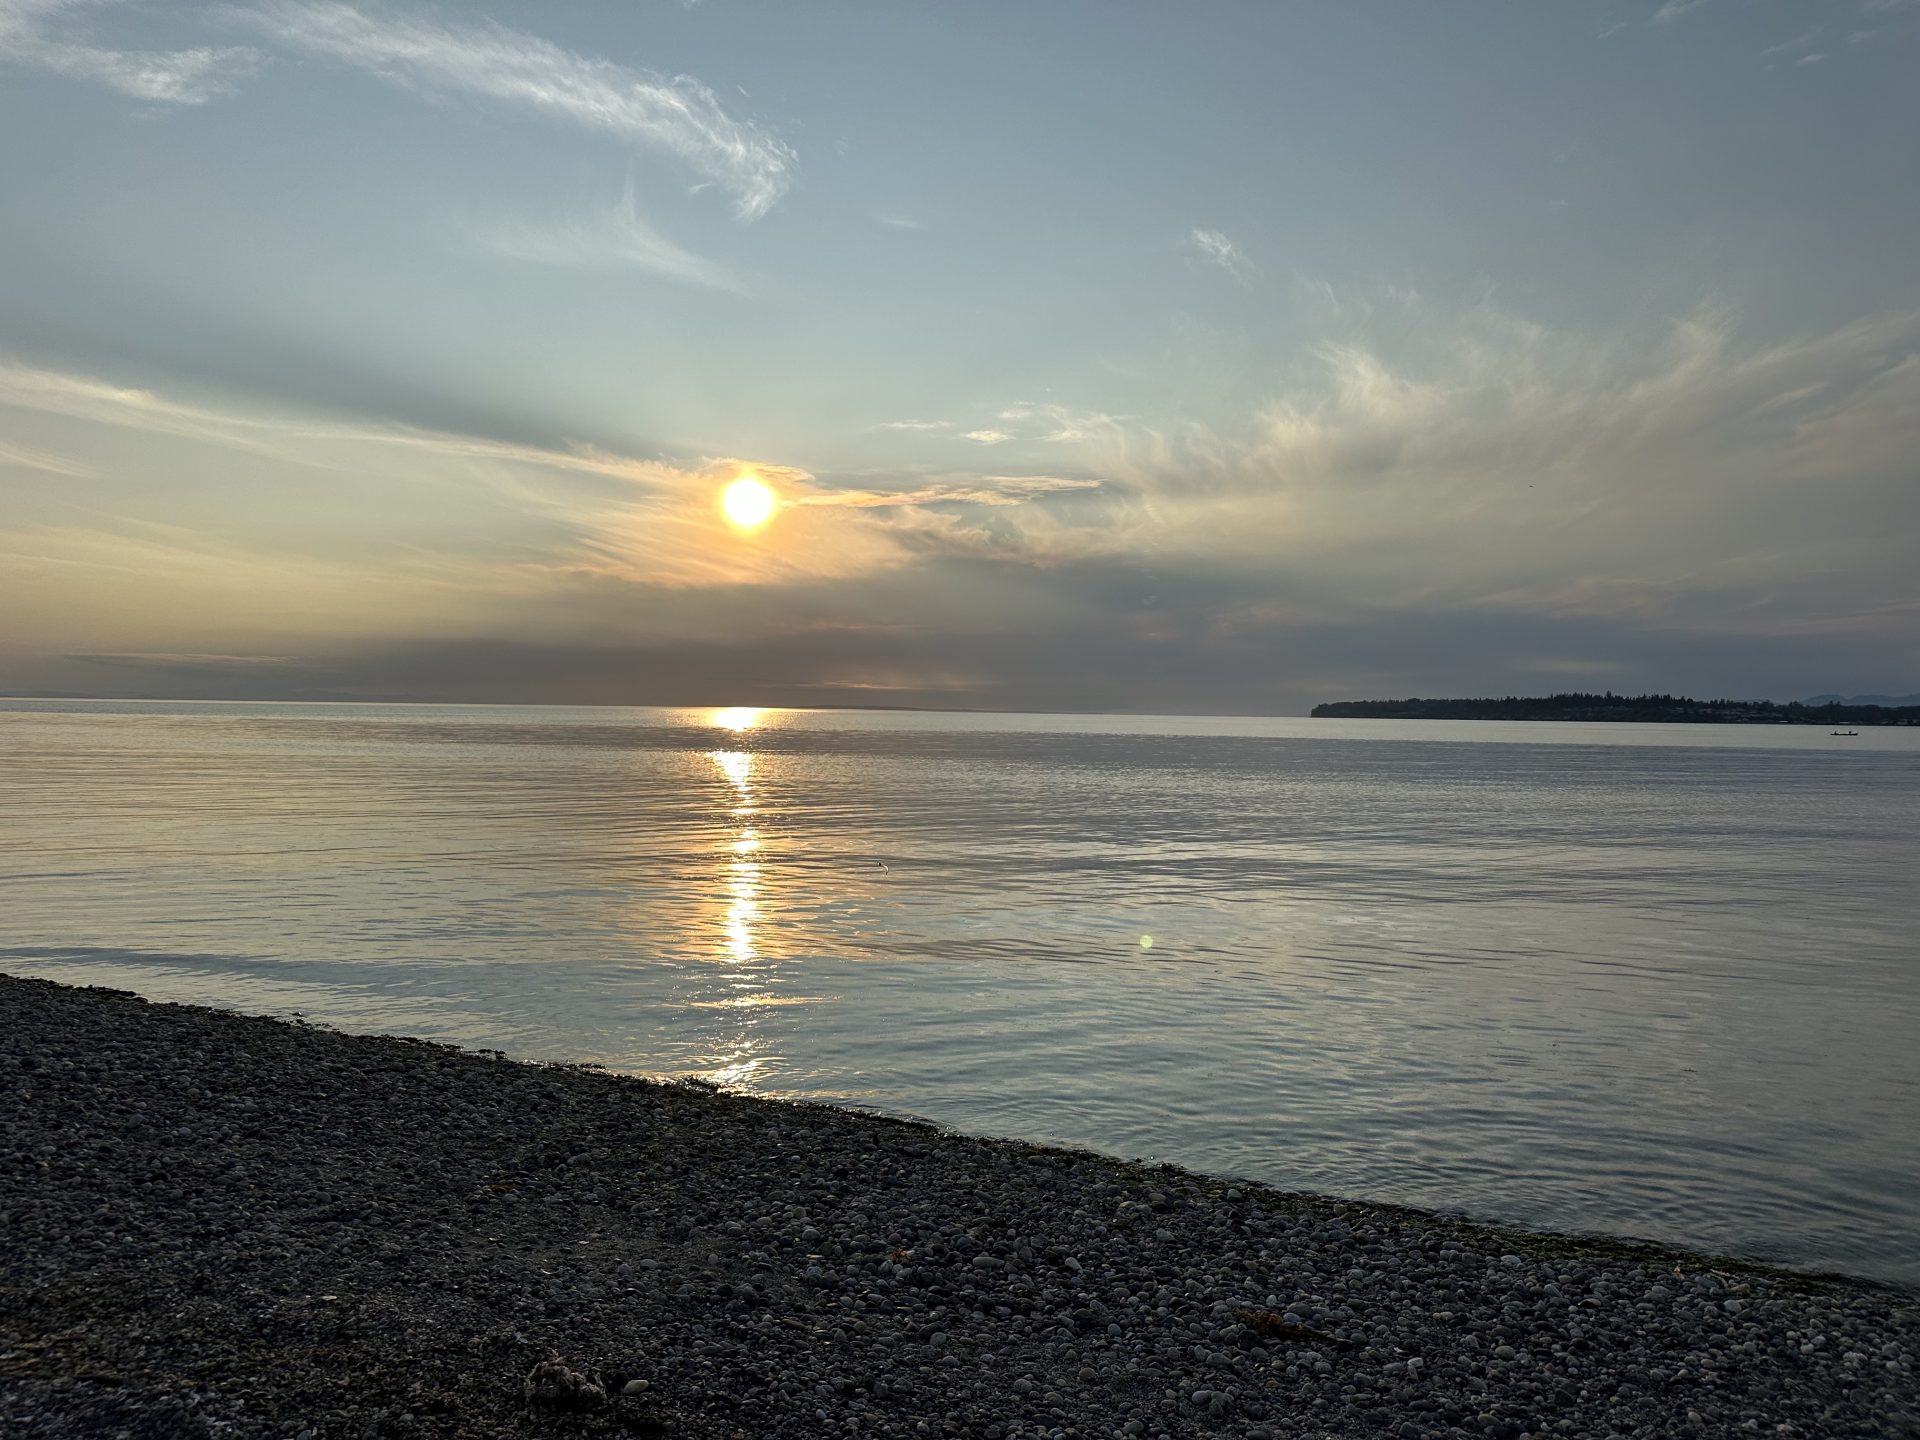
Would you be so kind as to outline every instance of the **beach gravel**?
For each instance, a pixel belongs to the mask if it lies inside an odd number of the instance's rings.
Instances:
[[[0,976],[0,1436],[59,1437],[795,1436],[1138,1437],[1425,1437],[1912,1436],[1920,1433],[1920,1304],[1912,1294],[1617,1243],[1497,1230],[1403,1209],[1322,1199],[817,1106],[785,1104],[580,1068],[531,1065],[437,1047]]]

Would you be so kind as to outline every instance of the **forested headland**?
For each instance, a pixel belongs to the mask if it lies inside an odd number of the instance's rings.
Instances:
[[[1309,714],[1319,718],[1375,718],[1552,721],[1629,721],[1650,722],[1836,725],[1920,725],[1920,706],[1892,706],[1721,699],[1699,700],[1667,694],[1619,695],[1612,693],[1566,692],[1537,697],[1441,698],[1342,701],[1317,704]]]

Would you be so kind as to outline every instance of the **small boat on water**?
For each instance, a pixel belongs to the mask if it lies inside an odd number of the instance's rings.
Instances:
[[[1844,732],[1836,731],[1830,733],[1832,737],[1841,738],[1857,738],[1859,732],[1855,731],[1848,731]]]

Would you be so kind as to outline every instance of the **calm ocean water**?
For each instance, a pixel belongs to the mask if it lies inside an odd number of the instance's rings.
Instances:
[[[1306,1189],[1414,1203],[1539,1226],[1615,1232],[1915,1283],[1920,1275],[1920,730],[1863,732],[1856,740],[1775,728],[860,713],[0,701],[0,970],[642,1071],[692,1073],[769,1094],[833,1098],[986,1132],[1068,1142]]]

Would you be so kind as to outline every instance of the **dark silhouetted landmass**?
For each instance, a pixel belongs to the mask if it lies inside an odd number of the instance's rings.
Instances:
[[[1665,694],[1626,696],[1607,693],[1571,692],[1546,696],[1463,699],[1420,698],[1331,702],[1315,706],[1309,714],[1322,718],[1367,718],[1538,721],[1636,721],[1640,722],[1835,725],[1920,725],[1920,705],[1900,706],[1834,703],[1815,705],[1799,702],[1778,703],[1761,700],[1698,700]]]

